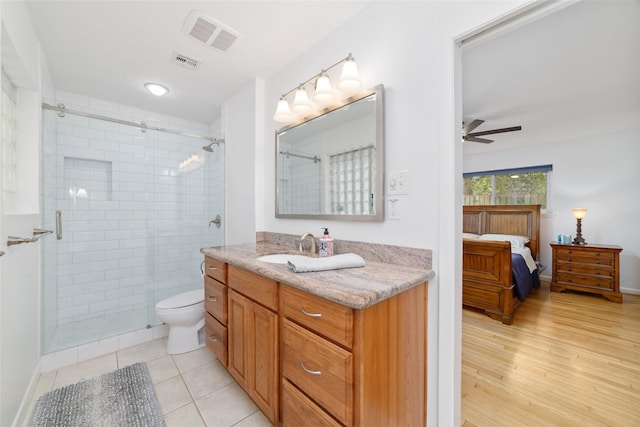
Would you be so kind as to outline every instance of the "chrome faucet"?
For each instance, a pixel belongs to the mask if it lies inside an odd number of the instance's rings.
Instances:
[[[312,233],[308,232],[303,234],[300,238],[299,245],[299,250],[300,252],[304,252],[303,244],[306,238],[309,237],[311,238],[311,253],[316,253],[317,251],[317,243],[316,239],[313,235]]]

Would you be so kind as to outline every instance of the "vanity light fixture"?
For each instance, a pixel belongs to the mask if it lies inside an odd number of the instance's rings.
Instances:
[[[582,236],[581,229],[581,221],[586,215],[587,209],[583,208],[574,208],[572,210],[573,214],[577,221],[577,229],[576,236],[573,241],[572,244],[584,245],[587,243]]]
[[[351,53],[349,55],[300,84],[295,88],[283,94],[278,103],[276,111],[273,117],[274,120],[283,123],[289,123],[306,116],[331,104],[339,100],[338,95],[344,98],[351,96],[362,88],[362,84],[359,76],[356,62]],[[344,64],[337,85],[338,94],[332,87],[328,72],[341,64]],[[314,80],[312,96],[313,104],[310,100],[306,89],[306,85],[312,82]],[[287,97],[295,91],[294,100],[290,107]]]
[[[155,83],[145,83],[144,86],[146,89],[154,95],[158,96],[162,96],[168,93],[169,89],[166,87],[162,85]]]

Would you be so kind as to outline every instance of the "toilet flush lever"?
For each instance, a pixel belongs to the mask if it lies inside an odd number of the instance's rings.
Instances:
[[[212,223],[216,225],[216,229],[217,227],[219,229],[221,225],[221,219],[220,215],[217,215],[214,220],[209,221],[209,227],[210,227]]]

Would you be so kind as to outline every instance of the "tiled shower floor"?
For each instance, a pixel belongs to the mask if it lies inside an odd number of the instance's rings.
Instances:
[[[176,355],[167,355],[165,351],[167,338],[161,338],[133,347],[128,348],[53,371],[41,374],[31,403],[43,394],[54,389],[107,373],[137,362],[146,362],[150,372],[163,412],[168,427],[268,427],[272,425],[217,360],[207,347],[187,353]]]

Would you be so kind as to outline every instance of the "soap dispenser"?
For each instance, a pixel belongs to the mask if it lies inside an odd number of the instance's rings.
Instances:
[[[319,256],[324,257],[333,256],[334,252],[333,239],[329,234],[328,228],[321,227],[324,229],[324,234],[319,240]]]

